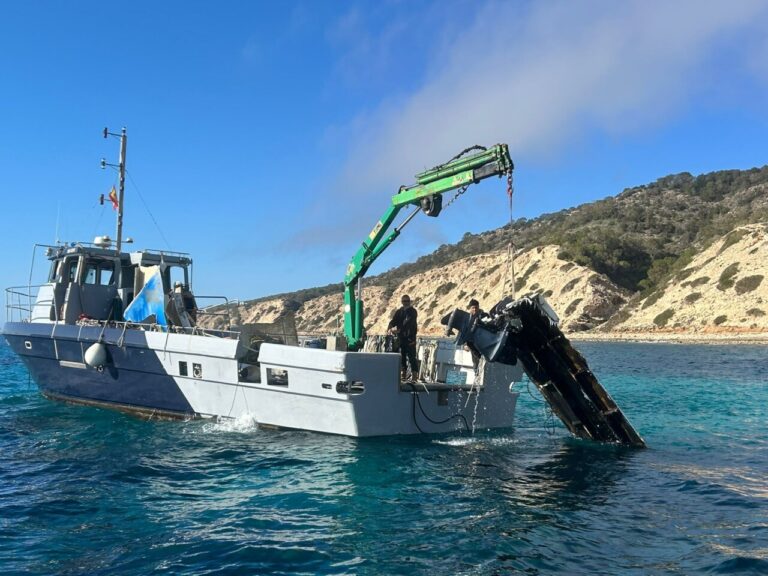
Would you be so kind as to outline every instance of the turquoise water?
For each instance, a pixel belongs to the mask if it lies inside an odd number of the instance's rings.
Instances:
[[[516,429],[501,433],[359,440],[299,432],[260,431],[248,420],[224,426],[208,422],[149,422],[104,410],[53,403],[42,398],[4,342],[0,346],[0,568],[4,574],[609,574],[768,574],[768,347],[611,344],[577,344],[596,374],[651,447],[646,450],[632,450],[575,440],[547,415],[533,386],[521,385]]]

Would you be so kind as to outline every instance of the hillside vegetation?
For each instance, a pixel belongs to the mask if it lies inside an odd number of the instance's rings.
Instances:
[[[457,244],[440,246],[435,252],[367,279],[366,284],[380,286],[390,294],[408,278],[469,257],[505,249],[511,241],[519,251],[550,245],[560,246],[559,258],[584,266],[604,275],[615,284],[630,291],[650,293],[662,282],[687,265],[695,254],[721,236],[742,225],[768,220],[768,166],[743,171],[731,170],[714,172],[694,177],[688,173],[666,176],[646,185],[626,189],[616,196],[531,219],[523,218],[496,230],[478,234],[467,233]],[[291,308],[298,309],[307,300],[342,292],[342,283],[255,299],[252,303],[278,298],[286,301]]]
[[[520,219],[505,227],[479,234],[466,234],[458,244],[440,246],[435,252],[366,280],[365,323],[369,334],[383,333],[402,292],[410,293],[419,312],[420,334],[442,334],[441,316],[475,296],[488,308],[504,295],[542,292],[559,315],[567,333],[632,334],[768,334],[768,230],[768,166],[759,169],[716,172],[695,177],[687,173],[664,177],[648,185],[627,189],[616,196],[529,220]],[[342,320],[342,283],[257,299],[238,306],[236,314],[242,322],[271,322],[288,311],[295,312],[298,330],[308,333],[339,332]],[[511,270],[507,248],[512,242],[516,249],[515,265]]]
[[[395,283],[402,278],[464,257],[501,249],[512,241],[518,249],[526,250],[536,246],[561,245],[560,258],[573,261],[605,275],[616,284],[632,291],[651,290],[671,273],[683,268],[693,255],[719,237],[742,225],[768,220],[768,166],[744,171],[732,170],[715,172],[695,177],[688,173],[667,176],[647,185],[626,189],[619,195],[529,220],[520,219],[500,229],[475,235],[468,234],[456,245],[444,245],[431,254],[380,275],[378,281]]]

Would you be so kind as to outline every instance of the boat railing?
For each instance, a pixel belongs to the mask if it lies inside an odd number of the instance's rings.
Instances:
[[[191,259],[191,254],[186,252],[168,250],[162,249],[146,248],[139,251],[142,252],[165,256],[165,255],[170,256],[187,257]]]
[[[224,329],[205,328],[198,326],[189,327],[177,326],[173,326],[169,327],[151,323],[139,323],[120,321],[112,321],[106,322],[102,321],[98,321],[98,326],[104,326],[105,322],[108,327],[118,328],[124,332],[127,330],[137,330],[163,332],[174,334],[200,335],[218,338],[235,339],[239,338],[240,332]]]
[[[208,328],[198,326],[186,327],[174,325],[168,326],[155,323],[88,319],[82,319],[76,323],[80,330],[84,328],[100,328],[103,336],[107,328],[121,331],[120,337],[113,342],[106,336],[100,338],[106,343],[122,346],[124,342],[126,332],[130,331],[159,332],[167,334],[181,334],[230,339],[239,339],[241,332],[231,330]],[[59,323],[52,323],[54,332]]]
[[[223,324],[229,328],[232,324],[232,319],[231,306],[232,304],[228,298],[224,296],[209,296],[205,295],[201,296],[196,294],[195,299],[198,304],[198,308],[197,313],[198,317],[204,316],[211,320],[212,324]],[[202,306],[199,304],[206,301],[215,301],[212,303]],[[234,301],[235,307],[238,301]],[[218,322],[221,318],[222,322]]]
[[[41,288],[51,284],[38,284],[9,287],[5,289],[6,322],[31,322],[35,308],[45,312],[45,320],[58,323],[62,318],[51,318],[50,310],[57,314],[61,307],[56,304],[54,290],[49,298],[38,299],[38,295]],[[213,318],[216,326],[205,328],[198,326],[183,330],[189,333],[229,337],[236,337],[240,333],[229,330],[232,325],[231,303],[225,296],[196,296],[197,301],[206,300],[221,301],[198,310],[198,316],[205,315]],[[147,324],[108,321],[109,326],[116,326],[122,329],[125,324],[132,328],[147,330],[157,329],[157,325]],[[102,325],[104,321],[92,320],[90,321]],[[222,318],[221,322],[215,322],[217,318]]]
[[[38,292],[45,284],[29,285],[10,287],[5,289],[6,319],[7,322],[28,322],[31,320],[33,309],[38,306],[43,308],[52,306],[54,311],[58,311],[59,307],[55,305],[55,291],[49,299],[38,300]]]
[[[66,242],[60,242],[56,245],[36,244],[36,247],[41,247],[50,248],[54,250],[65,250],[69,248],[92,248],[105,249],[105,246],[104,244],[87,241],[68,241]],[[191,260],[191,254],[187,252],[176,251],[164,249],[144,248],[136,251],[155,255],[164,256],[185,257]],[[112,249],[114,248],[107,247],[106,249]]]

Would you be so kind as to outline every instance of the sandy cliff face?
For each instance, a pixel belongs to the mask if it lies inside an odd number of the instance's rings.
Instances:
[[[612,332],[699,333],[747,333],[768,331],[768,224],[760,223],[737,228],[697,255],[689,265],[653,293],[642,299],[637,298],[621,310],[608,329]]]
[[[477,298],[486,311],[504,297],[514,292],[518,296],[530,293],[543,293],[560,317],[566,331],[586,330],[604,322],[628,300],[629,294],[609,281],[606,277],[580,265],[558,259],[558,246],[545,246],[518,254],[512,263],[505,251],[470,257],[411,277],[392,290],[379,286],[365,286],[364,293],[366,328],[369,334],[384,334],[392,314],[399,306],[401,295],[408,293],[419,313],[420,335],[440,335],[445,331],[439,320],[457,307],[464,309],[471,298]],[[307,333],[327,333],[343,330],[342,294],[335,294],[309,300],[296,309],[297,331]],[[239,307],[242,322],[271,322],[292,305],[291,301],[274,299]]]
[[[737,228],[702,251],[688,265],[651,294],[633,296],[593,270],[558,258],[558,246],[545,246],[519,253],[511,263],[505,250],[469,257],[410,277],[395,287],[369,285],[364,288],[365,322],[368,334],[383,334],[404,293],[410,295],[419,313],[420,334],[439,335],[444,332],[439,320],[457,307],[464,309],[471,298],[477,298],[486,311],[506,295],[543,294],[561,318],[561,326],[570,334],[581,332],[586,337],[648,337],[652,338],[683,337],[699,338],[724,337],[744,337],[768,334],[768,223],[758,223]],[[303,303],[286,299],[272,299],[240,306],[233,323],[273,322],[289,309],[295,313],[299,333],[329,334],[343,332],[342,293],[307,300]],[[216,317],[203,325],[225,327],[224,317]]]

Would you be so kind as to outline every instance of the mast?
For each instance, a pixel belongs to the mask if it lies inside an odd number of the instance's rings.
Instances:
[[[125,167],[126,163],[127,135],[126,127],[122,128],[121,134],[110,133],[105,126],[103,133],[105,139],[109,136],[119,136],[120,140],[119,165],[118,163],[119,179],[118,207],[116,240],[116,251],[120,253],[122,242],[122,228],[124,201]],[[102,161],[102,168],[108,165],[103,159]]]
[[[122,226],[124,202],[125,167],[126,157],[127,137],[126,128],[123,126],[120,138],[119,169],[119,192],[118,207],[117,226],[116,251],[119,253],[121,249],[122,239]]]

